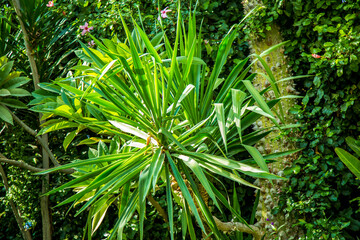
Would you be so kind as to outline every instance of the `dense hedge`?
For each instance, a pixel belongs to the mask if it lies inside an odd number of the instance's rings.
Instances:
[[[305,228],[307,236],[311,239],[317,239],[321,236],[325,239],[354,239],[360,229],[360,219],[359,208],[356,202],[350,201],[359,196],[359,182],[342,163],[334,152],[334,148],[339,146],[346,147],[344,143],[345,137],[350,136],[358,137],[360,133],[360,101],[359,60],[360,20],[360,1],[320,0],[304,1],[306,0],[284,1],[268,0],[264,2],[265,8],[253,19],[251,31],[257,31],[260,36],[275,23],[279,26],[285,40],[291,40],[285,52],[288,56],[289,64],[293,71],[294,75],[312,74],[313,77],[297,81],[297,89],[304,97],[301,103],[293,108],[292,112],[304,126],[300,129],[301,138],[298,139],[300,147],[305,148],[300,156],[295,162],[293,168],[286,171],[291,178],[289,187],[283,196],[279,208],[273,212],[283,211],[296,213],[298,223]]]

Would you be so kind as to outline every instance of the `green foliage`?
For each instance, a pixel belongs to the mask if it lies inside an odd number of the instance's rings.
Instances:
[[[88,35],[80,36],[80,30],[76,31],[80,25],[87,21],[96,28],[91,32],[98,37],[110,37],[117,34],[120,39],[124,38],[124,34],[118,34],[121,29],[119,10],[121,10],[126,21],[131,21],[131,15],[136,19],[139,13],[138,6],[142,15],[143,25],[153,38],[156,35],[159,27],[154,23],[158,15],[157,1],[101,1],[93,0],[85,1],[81,0],[67,1],[56,0],[53,8],[46,8],[47,1],[22,1],[26,4],[35,4],[22,11],[27,11],[26,15],[32,18],[29,30],[31,34],[36,60],[41,63],[39,67],[42,82],[57,78],[64,73],[74,64],[70,59],[75,59],[71,49],[74,49],[74,40],[78,38],[85,42],[92,40]],[[237,0],[216,2],[204,1],[200,2],[197,14],[199,22],[203,19],[203,35],[207,42],[206,49],[211,55],[203,56],[206,61],[215,61],[217,51],[220,41],[226,34],[232,25],[239,22],[242,18],[242,6]],[[19,25],[16,18],[15,12],[8,0],[1,0],[1,15],[7,18],[1,19],[0,36],[1,55],[6,55],[13,61],[17,69],[21,69],[30,77],[30,68],[25,53],[25,49]],[[50,132],[51,149],[62,164],[74,158],[81,158],[85,150],[83,144],[94,144],[101,140],[106,141],[103,137],[96,135],[90,130],[83,129],[70,141],[74,134],[65,135],[64,131]],[[81,218],[74,219],[71,212],[66,215],[67,207],[53,209],[54,231],[54,237],[60,239],[72,239],[78,236],[81,229],[77,223],[83,226]],[[40,232],[41,224],[35,224],[40,222],[39,208],[37,204],[37,190],[26,192],[33,195],[34,204],[31,210],[33,214],[37,214],[38,218],[34,217],[28,218],[36,225],[30,231],[36,231],[34,238],[40,238]],[[173,19],[176,15],[176,2],[169,2],[161,1],[160,6],[161,10],[168,6],[175,14],[169,14],[170,18],[163,21],[169,32],[174,31]],[[237,44],[232,47],[228,57],[242,59],[246,54],[247,44],[239,39]],[[51,102],[60,101],[56,92],[48,93],[38,91],[34,94],[41,94]],[[63,147],[67,149],[66,154],[58,143],[59,139],[63,139],[66,137],[68,141]],[[18,171],[10,174],[13,179],[12,183],[16,184],[18,177],[23,172]],[[52,206],[68,193],[63,193],[52,198]],[[18,232],[16,224],[7,225],[6,231]],[[2,216],[1,221],[11,222],[13,218],[10,212],[6,216]],[[182,11],[187,15],[189,2],[183,1]],[[163,221],[153,209],[151,213],[162,226]],[[13,156],[14,159],[26,159],[34,153],[28,153],[24,156]],[[53,182],[57,184],[64,181],[63,177],[54,177]],[[134,240],[138,237],[130,227],[124,230],[133,235]],[[23,118],[29,126],[34,124],[33,118]],[[147,213],[148,222],[145,226],[151,227],[154,223]],[[150,231],[145,234],[154,233],[154,239],[163,239],[156,232]],[[9,157],[13,155],[8,147],[3,153]],[[27,143],[18,143],[25,146],[32,143],[34,139],[30,139]],[[164,196],[157,191],[160,204]],[[174,214],[176,219],[178,208],[175,204]],[[87,116],[87,109],[82,107],[81,110],[85,110],[82,116]],[[232,68],[231,62],[223,69]],[[20,200],[24,203],[33,204],[30,200],[26,201]],[[222,28],[212,26],[213,21]],[[32,85],[28,85],[28,91],[32,90]],[[34,185],[34,189],[39,189],[38,185]],[[33,161],[27,162],[36,166]],[[132,227],[138,221],[134,220]],[[104,229],[109,229],[105,223]],[[173,35],[168,37],[173,40]],[[71,133],[76,132],[76,127]],[[6,139],[3,133],[2,139]],[[11,238],[10,234],[5,238]],[[36,123],[33,128],[37,128]],[[75,145],[80,145],[75,149]]]
[[[241,216],[227,203],[226,199],[215,187],[209,179],[218,175],[248,186],[255,187],[240,176],[246,175],[258,178],[280,179],[280,177],[270,174],[265,164],[265,160],[252,145],[269,133],[272,129],[263,129],[250,133],[244,131],[262,115],[275,119],[270,109],[280,100],[266,102],[261,95],[271,87],[260,93],[250,84],[255,74],[248,75],[249,67],[245,68],[248,58],[239,62],[224,79],[219,79],[239,27],[235,25],[221,43],[213,66],[207,66],[202,59],[202,42],[201,33],[197,36],[197,27],[194,15],[190,13],[187,24],[183,23],[179,7],[175,41],[173,45],[163,30],[150,40],[141,27],[134,22],[134,29],[131,33],[122,17],[123,27],[127,36],[125,44],[115,38],[98,40],[92,36],[98,48],[93,49],[80,42],[83,50],[76,54],[84,61],[91,64],[73,68],[82,72],[83,76],[60,79],[55,83],[63,89],[57,93],[62,93],[61,100],[52,105],[42,102],[34,110],[48,112],[46,119],[53,114],[66,118],[48,120],[42,133],[58,129],[76,127],[80,124],[102,135],[107,135],[113,139],[109,148],[100,141],[97,153],[91,152],[88,160],[75,162],[42,172],[43,174],[65,168],[76,168],[75,179],[49,192],[50,194],[68,187],[75,188],[76,194],[59,204],[58,207],[71,202],[84,204],[77,213],[79,214],[90,207],[86,234],[89,239],[110,206],[117,201],[118,218],[109,238],[122,237],[124,228],[138,209],[140,238],[142,240],[146,208],[146,197],[159,188],[165,190],[170,233],[170,237],[174,238],[174,201],[178,204],[184,213],[182,219],[187,222],[182,229],[184,237],[188,233],[194,237],[193,220],[204,233],[207,225],[218,240],[224,238],[216,226],[205,199],[209,198],[214,206],[221,212],[224,207],[229,209],[240,221],[244,222]],[[248,158],[249,153],[262,170],[238,161]],[[81,116],[82,108],[87,108],[90,116]]]
[[[300,223],[306,230],[306,235],[310,238],[352,239],[360,229],[359,214],[355,214],[356,205],[348,201],[359,196],[357,188],[358,184],[332,150],[343,145],[346,136],[359,134],[360,127],[358,119],[360,112],[360,103],[356,100],[360,97],[358,68],[359,42],[360,30],[358,22],[359,1],[325,1],[321,0],[307,1],[298,0],[296,1],[264,1],[265,8],[252,21],[250,31],[256,35],[270,29],[273,23],[278,24],[285,39],[290,40],[290,44],[286,47],[285,52],[288,56],[288,63],[296,75],[313,74],[313,78],[297,82],[297,88],[305,96],[301,104],[294,107],[291,112],[297,115],[299,122],[304,125],[300,132],[302,136],[299,140],[300,147],[305,148],[300,157],[293,165],[291,177],[291,183],[279,205],[284,207],[284,211],[296,213]],[[313,57],[312,54],[318,54],[318,58]]]
[[[20,72],[11,72],[13,65],[12,61],[8,62],[6,56],[0,57],[0,119],[8,123],[13,124],[13,118],[8,108],[6,107],[17,108],[21,108],[23,109],[28,107],[25,104],[17,99],[17,97],[21,97],[30,96],[30,94],[26,89],[18,88],[27,83],[27,82],[31,80],[25,77],[20,77]]]
[[[30,193],[34,192],[38,192],[38,189],[41,188],[41,182],[37,176],[33,176],[30,172],[24,172],[20,169],[16,167],[8,166],[2,164],[8,179],[10,187],[10,193],[5,194],[5,189],[1,185],[0,198],[0,217],[0,239],[23,239],[18,227],[9,204],[9,198],[16,202],[18,208],[24,217],[25,222],[30,221],[34,227],[40,220],[40,210],[38,204],[38,196]],[[20,126],[7,124],[7,127],[1,132],[0,148],[0,152],[11,159],[21,159],[28,163],[33,164],[38,163],[39,159],[38,147],[33,144],[33,137],[28,134]],[[33,114],[28,114],[29,118],[33,118]],[[3,121],[1,126],[6,125]],[[22,194],[25,192],[30,194]],[[34,231],[33,227],[30,231]],[[14,111],[18,112],[19,110]]]

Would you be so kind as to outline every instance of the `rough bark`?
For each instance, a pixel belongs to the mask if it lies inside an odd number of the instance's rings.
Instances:
[[[297,222],[289,214],[285,215],[281,212],[276,215],[272,215],[271,211],[277,204],[279,195],[287,183],[281,180],[272,181],[272,183],[266,180],[257,180],[256,182],[261,189],[261,193],[256,215],[261,231],[274,234],[266,239],[288,239],[292,237],[297,238],[303,234],[297,226],[292,225]],[[274,131],[263,139],[256,147],[264,154],[267,154],[295,149],[295,144],[291,142],[289,136],[283,136],[279,138],[279,131]],[[254,35],[249,36],[250,51],[259,55],[265,50],[273,46],[283,42],[279,27],[273,24],[270,31],[265,32],[265,38],[261,39]],[[291,76],[291,70],[287,62],[283,46],[264,58],[273,73],[276,81]],[[297,156],[291,155],[274,163],[269,165],[270,172],[279,175],[284,174],[282,170],[288,166],[291,166],[292,162]],[[293,116],[289,114],[289,110],[296,103],[296,99],[284,99],[280,102],[284,115],[284,124],[291,124],[295,123]],[[279,91],[281,96],[292,95],[297,95],[293,81],[287,81],[279,84]],[[270,85],[267,79],[258,74],[253,83],[258,90],[262,90]],[[244,9],[246,14],[254,8],[262,4],[262,0],[243,0]],[[274,126],[270,119],[263,117],[254,124],[254,130]],[[258,72],[266,74],[267,73],[259,61],[252,68],[252,72]],[[269,91],[263,95],[268,101],[275,98],[274,91]],[[279,106],[273,109],[280,113]],[[276,229],[284,225],[280,231]],[[272,221],[275,225],[270,225]]]
[[[30,232],[25,230],[24,226],[24,222],[21,216],[20,212],[17,208],[15,202],[11,199],[9,199],[9,202],[13,213],[17,222],[19,228],[21,232],[24,239],[27,240],[32,240],[32,238]],[[6,193],[9,191],[9,187],[7,179],[6,174],[0,162],[0,174],[2,178],[4,185]]]

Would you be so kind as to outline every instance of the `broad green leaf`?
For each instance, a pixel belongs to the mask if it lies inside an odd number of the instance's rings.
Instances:
[[[346,142],[351,149],[359,156],[360,156],[360,145],[358,142],[357,144],[355,139],[351,137],[347,137],[346,140]]]
[[[85,139],[83,140],[78,143],[77,146],[84,145],[90,145],[99,143],[101,141],[107,142],[111,142],[111,140],[104,139],[95,137],[91,137],[87,139]]]
[[[335,151],[337,155],[338,155],[340,159],[349,169],[356,177],[360,179],[360,160],[351,154],[344,150],[340,148],[335,148]]]
[[[13,78],[6,82],[1,88],[8,89],[13,89],[23,85],[29,82],[30,81],[32,81],[29,78],[25,77],[17,77]]]
[[[128,182],[122,187],[121,196],[121,202],[119,208],[119,213],[121,214],[123,212],[127,202],[128,202],[128,200],[130,193],[130,187],[131,183],[130,181]]]
[[[78,127],[79,125],[78,123],[67,121],[62,121],[62,122],[51,124],[47,126],[42,128],[39,132],[38,135],[40,135],[57,130],[61,130],[62,129]]]
[[[27,106],[23,103],[20,101],[16,99],[6,98],[5,98],[1,100],[1,103],[9,107],[19,108],[23,109],[27,109]]]
[[[11,70],[13,66],[13,63],[15,62],[11,61],[6,63],[0,68],[0,85],[2,85],[10,73]]]
[[[68,133],[63,142],[63,146],[65,151],[66,151],[69,145],[73,140],[77,134],[77,131],[75,130],[73,131]]]
[[[9,90],[7,89],[0,89],[0,97],[10,96],[11,94]]]
[[[9,123],[13,125],[13,120],[12,116],[8,110],[4,107],[1,104],[0,106],[0,118],[4,121]]]

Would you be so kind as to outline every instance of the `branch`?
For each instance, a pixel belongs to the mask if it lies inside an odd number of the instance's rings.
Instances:
[[[32,172],[40,172],[44,170],[45,169],[34,167],[28,164],[23,161],[20,160],[20,161],[13,160],[1,157],[0,160],[0,162],[8,163],[8,164],[19,167],[25,169],[26,169]]]
[[[15,166],[25,169],[26,169],[32,172],[40,172],[45,170],[47,169],[45,169],[34,167],[28,164],[21,160],[15,160],[9,159],[5,157],[0,153],[0,162],[2,162]],[[60,169],[62,170],[58,170],[58,172],[67,173],[65,174],[70,174],[74,172],[74,170],[72,169]]]
[[[168,219],[167,214],[165,211],[160,205],[152,196],[150,193],[147,197],[151,204],[155,207],[158,212],[160,216],[162,216],[165,222],[168,223]]]
[[[41,145],[44,150],[48,153],[50,158],[52,162],[55,166],[61,166],[55,158],[45,141],[39,136],[37,136],[37,132],[31,128],[27,125],[5,106],[3,105],[1,105],[7,108],[17,123],[22,127],[29,133],[35,137]]]
[[[214,219],[218,229],[222,231],[227,232],[238,231],[246,233],[253,235],[254,239],[255,240],[261,240],[262,234],[259,228],[253,225],[248,225],[254,230],[252,230],[246,225],[239,222],[223,222],[214,216],[213,217]]]

